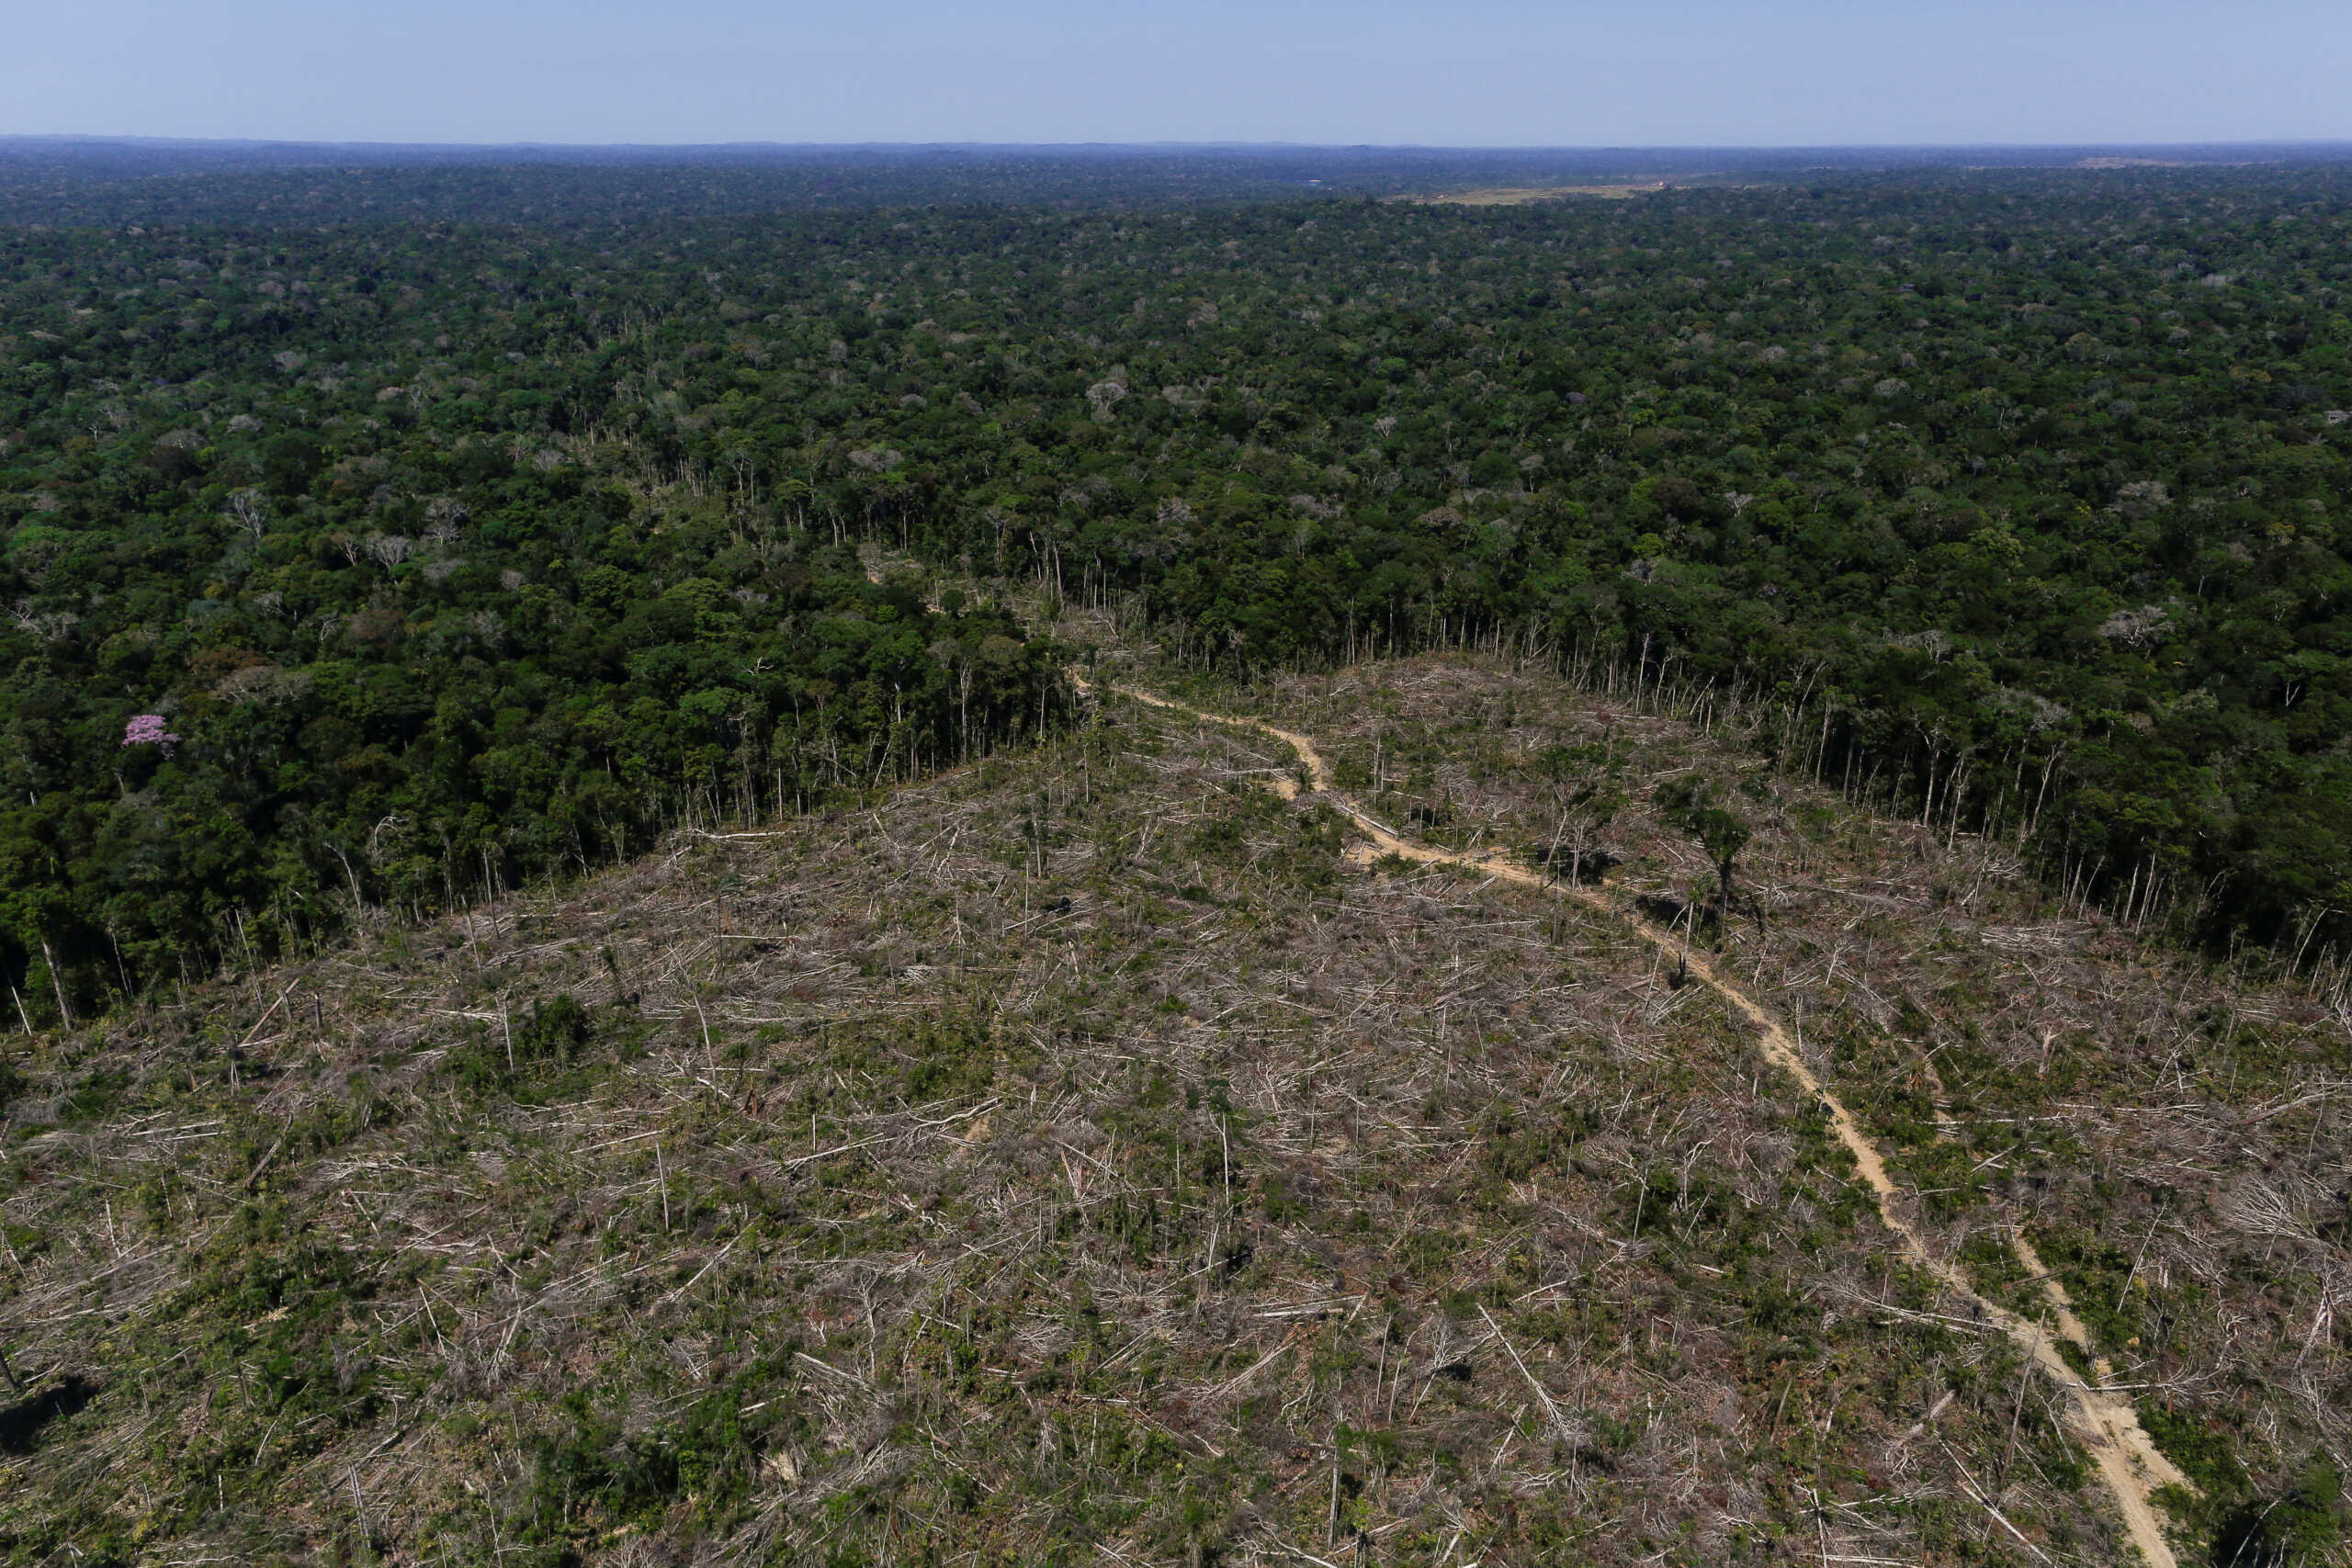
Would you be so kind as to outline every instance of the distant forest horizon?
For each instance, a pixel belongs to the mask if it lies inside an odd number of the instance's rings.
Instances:
[[[945,140],[579,141],[561,140],[468,141],[167,136],[71,131],[0,133],[0,158],[60,149],[96,155],[109,150],[158,156],[273,158],[311,153],[364,154],[383,158],[547,156],[565,159],[810,156],[860,153],[914,155],[967,152],[1025,152],[1047,155],[1240,153],[1362,156],[1639,157],[1673,160],[1728,156],[1776,166],[1804,166],[1812,158],[1895,160],[1894,167],[1993,156],[2005,164],[2040,167],[2045,160],[2111,155],[2233,164],[2352,160],[2352,137],[2201,141],[1756,142],[1752,143],[1538,142],[1510,143],[1218,139],[1006,141],[978,138]]]

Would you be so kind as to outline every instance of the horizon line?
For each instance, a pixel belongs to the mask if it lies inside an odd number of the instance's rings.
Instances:
[[[535,140],[490,141],[182,136],[90,132],[0,131],[0,147],[24,143],[127,145],[161,148],[488,152],[512,151],[610,152],[762,151],[765,152],[1086,151],[1359,152],[1542,153],[1647,152],[1900,152],[2133,151],[2352,150],[2352,137],[2291,137],[2199,140],[1882,141],[1487,143],[1188,140],[1004,141],[979,140],[797,141],[757,140],[684,141],[576,141]]]

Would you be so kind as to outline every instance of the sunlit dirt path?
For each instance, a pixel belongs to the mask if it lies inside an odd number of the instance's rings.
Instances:
[[[1256,718],[1213,713],[1139,689],[1073,677],[1082,691],[1105,690],[1149,706],[1259,732],[1294,750],[1317,791],[1350,819],[1377,851],[1419,863],[1452,865],[1579,902],[1606,912],[1676,959],[1736,1009],[1757,1029],[1764,1055],[1819,1101],[1873,1195],[1879,1218],[1913,1260],[2007,1333],[2068,1396],[2069,1426],[2094,1458],[2140,1555],[2154,1568],[2178,1568],[2153,1502],[2154,1490],[2168,1483],[2189,1488],[2188,1479],[2153,1445],[2128,1398],[2105,1387],[2114,1375],[2105,1360],[2091,1359],[2098,1382],[2084,1381],[2062,1353],[2051,1329],[2092,1359],[2086,1334],[2059,1281],[2047,1270],[2021,1232],[2010,1233],[2016,1256],[2050,1303],[2046,1322],[2030,1321],[1978,1293],[1957,1264],[1935,1257],[1901,1207],[1902,1197],[1882,1155],[1836,1093],[1807,1065],[1796,1042],[1771,1012],[1744,990],[1706,953],[1696,952],[1603,890],[1559,884],[1496,852],[1481,856],[1458,854],[1409,840],[1375,819],[1336,786],[1329,769],[1309,738]],[[1975,1499],[2019,1541],[2027,1540],[1962,1466],[1962,1473]],[[1288,797],[1297,791],[1286,779],[1275,786]]]

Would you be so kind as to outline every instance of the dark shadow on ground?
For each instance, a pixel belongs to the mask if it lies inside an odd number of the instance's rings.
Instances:
[[[1579,857],[1564,848],[1555,852],[1547,846],[1536,849],[1532,857],[1536,864],[1552,872],[1556,880],[1588,886],[1602,883],[1608,872],[1619,863],[1617,857],[1604,851],[1588,850]]]
[[[52,1387],[36,1393],[0,1411],[0,1453],[25,1453],[32,1450],[42,1430],[55,1421],[70,1416],[86,1405],[99,1390],[99,1385],[77,1375],[67,1376]]]

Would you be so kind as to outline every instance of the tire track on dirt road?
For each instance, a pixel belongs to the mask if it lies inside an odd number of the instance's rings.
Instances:
[[[1378,850],[1414,863],[1458,867],[1587,905],[1624,923],[1650,943],[1673,956],[1734,1007],[1758,1032],[1763,1055],[1822,1106],[1872,1194],[1879,1218],[1911,1259],[2007,1333],[2067,1396],[2068,1426],[2092,1455],[2138,1552],[2152,1568],[2179,1568],[2153,1500],[2155,1489],[2168,1484],[2195,1489],[2178,1469],[2154,1447],[2129,1399],[2108,1388],[2113,1371],[2094,1355],[2063,1287],[2042,1264],[2020,1231],[2010,1233],[2015,1256],[2043,1292],[2062,1338],[2074,1344],[2093,1365],[2097,1382],[2080,1377],[2044,1326],[1980,1294],[1955,1263],[1936,1257],[1901,1207],[1902,1196],[1882,1154],[1836,1092],[1807,1065],[1796,1042],[1773,1013],[1744,990],[1708,953],[1686,951],[1682,942],[1603,891],[1557,883],[1496,852],[1477,857],[1442,850],[1408,840],[1380,822],[1336,787],[1331,772],[1310,738],[1257,718],[1215,713],[1133,687],[1072,676],[1081,693],[1108,692],[1149,706],[1262,734],[1294,750],[1317,793],[1328,798]],[[2021,1541],[2025,1539],[1999,1512],[1992,1498],[1979,1492],[1975,1498]],[[1298,790],[1286,779],[1276,787],[1288,797]]]

